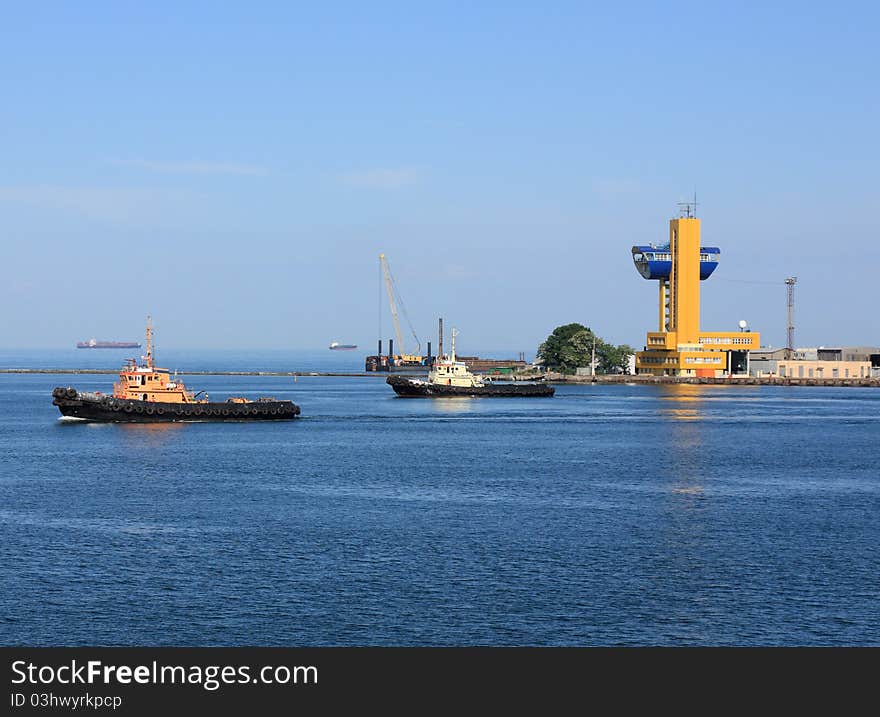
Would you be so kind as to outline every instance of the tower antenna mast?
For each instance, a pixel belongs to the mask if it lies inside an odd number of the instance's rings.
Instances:
[[[797,277],[793,277],[786,278],[785,283],[787,287],[787,333],[786,360],[792,360],[794,352],[794,333],[795,329],[794,322],[794,289],[797,282]]]
[[[696,192],[694,192],[693,201],[686,201],[678,203],[680,215],[681,218],[696,218],[697,202],[697,197]]]

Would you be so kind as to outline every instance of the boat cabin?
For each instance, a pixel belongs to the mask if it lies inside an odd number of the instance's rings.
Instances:
[[[126,366],[120,371],[119,380],[114,385],[113,395],[115,398],[144,401],[171,403],[198,403],[208,401],[207,397],[200,400],[195,398],[194,394],[186,390],[182,382],[172,379],[167,369],[154,368],[150,365],[139,366],[135,359],[129,359]]]
[[[143,365],[138,365],[137,360],[133,358],[126,360],[126,364],[119,373],[119,379],[114,385],[113,397],[121,399],[169,403],[205,403],[209,400],[207,395],[198,399],[195,394],[187,390],[183,383],[171,377],[168,369],[158,368],[153,365],[152,346],[152,323],[148,320],[146,332],[146,353]]]
[[[470,372],[465,363],[456,360],[455,347],[455,339],[458,333],[453,327],[452,334],[452,348],[449,357],[439,357],[428,377],[429,382],[438,385],[469,387],[483,386],[484,382],[482,378]]]

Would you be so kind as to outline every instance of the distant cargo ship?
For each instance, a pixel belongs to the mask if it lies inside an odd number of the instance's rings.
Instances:
[[[337,342],[332,342],[329,346],[329,350],[353,350],[357,349],[357,345],[345,344],[341,344]]]
[[[98,341],[94,338],[92,338],[87,341],[79,342],[75,345],[78,349],[112,349],[135,348],[140,348],[142,344],[135,342],[124,342],[102,341]]]

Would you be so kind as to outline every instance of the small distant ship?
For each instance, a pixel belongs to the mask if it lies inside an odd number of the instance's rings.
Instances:
[[[103,341],[99,341],[94,338],[92,338],[87,341],[77,342],[76,347],[79,349],[112,349],[135,348],[140,348],[141,344],[137,342],[125,342]]]
[[[334,341],[329,346],[329,350],[353,350],[357,349],[357,345],[349,344],[341,344]]]

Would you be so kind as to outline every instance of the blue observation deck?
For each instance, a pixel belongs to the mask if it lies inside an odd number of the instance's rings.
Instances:
[[[633,261],[640,274],[646,279],[669,279],[672,266],[671,246],[667,243],[662,245],[640,245],[632,247]],[[700,247],[700,279],[705,280],[712,274],[718,264],[720,256],[720,247]]]

